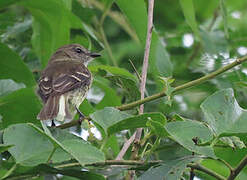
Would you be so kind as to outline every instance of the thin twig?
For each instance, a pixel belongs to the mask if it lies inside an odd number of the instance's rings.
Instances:
[[[149,0],[148,3],[148,18],[147,29],[147,33],[145,49],[143,63],[142,70],[141,83],[140,85],[141,99],[144,99],[146,82],[147,76],[148,64],[150,49],[152,35],[153,23],[153,14],[154,0]],[[139,147],[139,143],[141,136],[142,132],[142,128],[137,128],[135,137],[134,142],[133,151],[131,156],[132,158],[130,159],[136,159],[138,154]],[[144,104],[141,104],[139,114],[143,114],[144,110]]]
[[[203,172],[213,177],[218,180],[226,180],[226,178],[211,170],[199,164],[189,164],[186,166]]]
[[[229,180],[234,180],[245,166],[247,165],[247,155],[246,155],[237,166],[236,168],[232,170],[228,178],[226,179]]]
[[[141,77],[134,65],[132,61],[131,60],[130,58],[129,61],[131,65],[134,70],[136,75],[140,82],[141,82]]]
[[[148,3],[148,14],[147,33],[146,42],[144,56],[142,69],[142,73],[140,86],[141,100],[144,99],[145,93],[146,80],[147,76],[148,64],[149,56],[151,41],[153,25],[153,14],[154,0],[149,0]],[[142,133],[143,128],[137,128],[135,135],[134,142],[130,159],[132,160],[136,160],[138,157],[138,153],[140,146],[140,141]],[[128,171],[128,173],[125,178],[126,180],[133,179],[135,172],[133,169],[132,171]],[[143,114],[144,110],[144,104],[141,104],[140,107],[139,114]]]
[[[134,140],[135,136],[135,132],[127,141],[126,140],[121,150],[118,155],[117,154],[116,160],[122,160],[123,158],[123,157],[130,146]]]

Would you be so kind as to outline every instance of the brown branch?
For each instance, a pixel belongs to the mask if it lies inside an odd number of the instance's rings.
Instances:
[[[151,40],[152,36],[153,22],[153,14],[154,0],[149,0],[148,3],[148,18],[147,29],[147,33],[145,49],[143,62],[141,80],[140,90],[141,94],[141,100],[144,99],[146,82],[148,66],[149,55],[150,51]],[[135,137],[134,142],[134,146],[133,146],[131,158],[132,160],[137,158],[139,147],[140,146],[139,143],[141,136],[142,132],[142,128],[137,128]],[[141,104],[139,114],[143,114],[144,110],[144,104]]]
[[[245,166],[247,165],[247,155],[246,155],[237,166],[236,168],[232,170],[228,178],[226,179],[229,180],[234,180]]]
[[[118,155],[117,154],[116,160],[122,160],[123,158],[123,157],[130,146],[134,140],[135,136],[136,133],[135,133],[126,141],[125,142],[121,150]]]
[[[152,34],[153,24],[153,14],[154,0],[149,0],[148,3],[148,16],[147,29],[147,33],[145,49],[143,62],[142,71],[140,88],[141,96],[141,100],[144,99],[145,94],[146,78],[147,78],[148,64],[150,50]],[[137,128],[135,135],[134,142],[130,159],[132,160],[136,160],[138,157],[138,153],[140,146],[140,141],[142,133],[143,128]],[[126,179],[133,179],[135,171],[129,171],[125,178]],[[141,104],[140,107],[139,114],[143,114],[144,110],[144,104]],[[127,148],[127,144],[126,146],[125,145],[122,147]],[[129,146],[131,144],[129,143],[128,143]]]

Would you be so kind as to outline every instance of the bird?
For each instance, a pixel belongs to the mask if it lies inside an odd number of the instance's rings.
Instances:
[[[55,125],[53,120],[64,122],[65,120],[71,121],[74,117],[76,113],[80,113],[79,114],[80,119],[84,117],[83,113],[80,112],[79,107],[85,98],[91,86],[92,82],[92,76],[87,66],[90,61],[95,58],[100,56],[100,54],[91,52],[79,44],[68,44],[70,45],[65,45],[56,50],[56,51],[50,58],[46,67],[42,72],[40,77],[38,81],[38,88],[37,92],[43,102],[43,107],[36,118],[42,121],[47,120],[52,120],[52,126],[56,126]]]

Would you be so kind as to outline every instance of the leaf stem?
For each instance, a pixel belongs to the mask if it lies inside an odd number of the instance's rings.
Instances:
[[[51,153],[48,158],[47,163],[49,163],[52,157],[55,152],[56,148],[54,147]]]

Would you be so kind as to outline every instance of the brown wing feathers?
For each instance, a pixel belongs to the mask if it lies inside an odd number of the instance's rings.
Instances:
[[[88,69],[87,68],[83,68],[83,65],[81,65],[75,64],[75,65],[69,68],[66,71],[58,73],[56,77],[52,73],[52,66],[47,68],[45,71],[49,71],[42,74],[46,74],[46,76],[41,76],[40,80],[39,81],[39,88],[38,92],[40,96],[45,104],[38,116],[38,119],[43,120],[53,119],[57,116],[59,108],[59,99],[61,95],[73,90],[82,86],[88,86],[91,82],[91,75]]]

